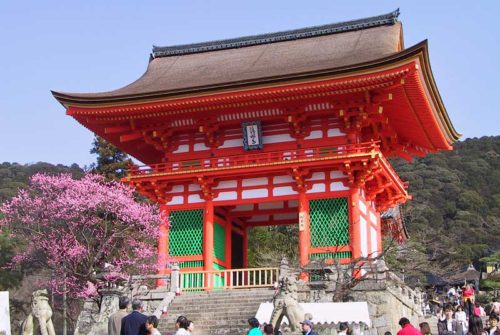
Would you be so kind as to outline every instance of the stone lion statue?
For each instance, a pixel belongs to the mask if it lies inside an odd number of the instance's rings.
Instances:
[[[48,293],[46,289],[34,291],[32,295],[31,312],[23,322],[21,325],[21,335],[35,335],[39,334],[46,335],[55,335],[55,330],[51,318],[53,313],[51,308],[48,302]]]
[[[290,330],[293,332],[300,331],[301,327],[300,322],[304,320],[304,311],[298,302],[297,289],[297,281],[295,276],[288,276],[282,278],[279,283],[280,288],[273,300],[274,309],[272,313],[270,322],[276,330],[278,329],[282,322],[283,317],[286,316],[289,322]]]

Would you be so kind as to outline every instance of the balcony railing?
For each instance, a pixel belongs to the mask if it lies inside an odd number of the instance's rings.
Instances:
[[[165,173],[187,173],[202,170],[218,169],[223,168],[228,169],[256,165],[276,164],[277,163],[282,164],[319,159],[332,159],[346,157],[354,157],[360,155],[368,155],[378,149],[378,145],[370,142],[361,144],[334,146],[328,146],[311,148],[295,149],[257,153],[210,158],[203,158],[155,164],[148,166],[132,166],[129,170],[129,176],[146,176],[150,174]]]
[[[218,270],[200,271],[180,272],[180,290],[183,291],[223,289],[253,288],[262,287],[272,287],[279,277],[279,268],[251,268],[249,269],[240,269]]]

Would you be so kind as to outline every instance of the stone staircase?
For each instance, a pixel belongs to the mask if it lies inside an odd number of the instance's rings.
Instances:
[[[438,334],[438,329],[437,327],[438,319],[436,316],[427,314],[429,315],[420,317],[419,319],[419,323],[414,325],[418,330],[419,328],[419,324],[422,322],[426,322],[429,324],[431,332],[431,334]]]
[[[215,291],[189,292],[185,292],[181,295],[176,297],[170,305],[168,309],[168,313],[160,318],[159,332],[164,335],[175,333],[175,321],[179,315],[183,315],[194,322],[195,326],[194,335],[232,335],[245,334],[248,329],[248,325],[247,320],[255,315],[260,304],[267,301],[272,301],[274,290],[270,288],[256,288],[252,289],[239,289]]]

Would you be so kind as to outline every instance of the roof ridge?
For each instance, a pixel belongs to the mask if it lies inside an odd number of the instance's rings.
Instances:
[[[391,25],[395,24],[400,13],[399,8],[387,14],[365,18],[342,22],[296,29],[278,32],[227,39],[173,46],[153,46],[153,50],[151,54],[152,58],[175,56],[197,53],[237,48],[272,43],[326,35],[376,27],[386,25]]]

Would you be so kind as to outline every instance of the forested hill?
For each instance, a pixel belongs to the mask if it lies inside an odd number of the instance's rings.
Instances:
[[[436,272],[450,271],[499,249],[500,243],[500,136],[469,139],[455,144],[453,151],[444,152],[417,159],[410,163],[400,160],[391,161],[402,180],[409,181],[409,191],[413,196],[413,200],[404,205],[406,224],[409,231],[411,243],[426,256],[430,266],[429,270]]]
[[[409,182],[409,191],[414,197],[404,208],[407,227],[410,235],[411,254],[407,253],[401,266],[417,269],[415,262],[420,262],[423,268],[437,273],[458,268],[491,252],[500,249],[500,136],[469,139],[455,144],[455,150],[416,159],[411,163],[400,160],[391,161],[403,180]],[[70,167],[40,163],[25,165],[13,163],[1,163],[0,168],[0,203],[15,195],[17,189],[26,185],[30,176],[38,172],[56,173],[65,172],[78,176],[84,171],[75,164]],[[265,254],[274,254],[277,248],[284,250],[292,257],[296,254],[296,236],[277,229],[269,231],[262,229],[251,236],[252,259],[266,259]]]
[[[0,203],[11,198],[16,194],[18,189],[27,186],[30,177],[36,173],[41,172],[50,174],[69,173],[76,177],[84,174],[83,170],[76,163],[68,167],[60,164],[54,165],[42,162],[31,164],[22,165],[17,163],[11,163],[5,162],[0,164]]]

